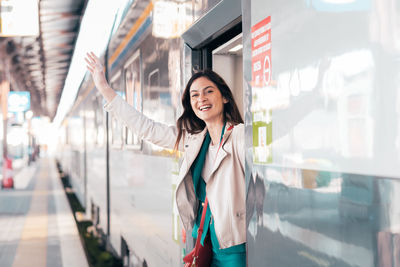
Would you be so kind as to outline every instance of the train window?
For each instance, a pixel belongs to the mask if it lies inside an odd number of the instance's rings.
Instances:
[[[114,117],[112,117],[111,120],[111,143],[114,148],[120,148],[122,147],[123,133],[123,127],[121,123]],[[120,95],[125,99],[125,92],[121,91],[121,72],[118,72],[111,80],[111,86],[116,92],[116,93]]]
[[[61,127],[62,131],[61,129],[60,134],[58,138],[59,144],[63,146],[66,145],[66,127],[63,126]]]
[[[101,146],[104,144],[105,130],[103,119],[104,113],[102,106],[103,106],[103,99],[100,95],[96,95],[94,99],[93,105],[95,118],[94,117],[95,123],[96,133],[95,142],[97,146]]]
[[[93,102],[94,97],[91,97],[86,100],[84,104],[85,108],[84,113],[85,118],[86,144],[89,146],[93,146],[96,142],[97,130],[95,117],[96,115],[94,108],[94,100]]]
[[[159,69],[156,69],[151,72],[150,73],[148,77],[148,84],[150,88],[149,93],[149,98],[152,99],[158,99],[159,95],[160,80],[159,77]]]
[[[168,75],[162,75],[167,73],[167,69],[164,73],[161,73],[159,68],[151,70],[150,68],[148,72],[144,72],[145,77],[146,77],[144,81],[145,85],[144,101],[145,105],[143,107],[143,113],[148,117],[155,121],[170,125],[175,123],[175,116],[174,109],[172,106],[171,95],[169,86]],[[153,144],[149,144],[149,145],[153,151],[157,151],[157,153],[165,149]],[[163,80],[161,79],[166,78]]]
[[[79,149],[83,147],[84,143],[84,132],[83,134],[84,125],[83,118],[81,117],[79,112],[75,112],[71,118],[69,120],[70,134],[71,132],[70,138],[71,136],[71,144],[74,149]]]
[[[168,81],[161,82],[161,77],[160,70],[157,68],[149,73],[147,76],[147,81],[148,89],[146,92],[146,105],[143,111],[147,116],[157,121],[162,122],[166,124],[175,124],[175,114],[172,105],[171,95],[169,86]]]
[[[62,144],[69,145],[70,145],[69,136],[69,132],[68,119],[67,119],[63,122],[62,127],[64,130],[62,131],[63,133],[61,137],[62,138],[61,141],[62,139]]]
[[[72,153],[72,165],[73,167],[71,171],[74,176],[78,178],[82,177],[81,168],[81,155],[80,151],[76,150],[73,150]]]
[[[99,103],[98,105],[97,95],[94,95],[92,99],[92,108],[94,116],[93,120],[94,122],[94,141],[95,145],[98,145],[98,141],[99,127],[98,123],[99,121],[98,117],[99,115],[97,110],[99,109]]]
[[[242,44],[242,33],[233,38],[223,44],[212,51],[213,70],[222,76],[228,85],[231,89],[235,100],[240,112],[243,118],[243,67]]]
[[[159,100],[159,90],[160,86],[159,75],[159,70],[158,68],[154,70],[147,74],[147,81],[145,95],[145,101],[146,105],[143,108],[143,113],[150,118],[157,121],[163,121],[158,114],[161,110]]]
[[[71,150],[72,150],[71,158],[71,162],[73,167],[71,171],[73,176],[78,177],[82,177],[82,173],[81,158],[83,152],[84,144],[84,120],[82,116],[83,115],[81,110],[75,110],[69,120],[68,124],[70,131]]]
[[[133,56],[127,63],[125,66],[125,87],[126,99],[128,103],[141,113],[142,111],[142,89],[140,57],[140,53],[138,50]],[[124,131],[125,137],[124,135],[125,144],[129,147],[137,149],[141,149],[141,141],[138,136],[132,133],[133,132],[126,127],[125,126]]]

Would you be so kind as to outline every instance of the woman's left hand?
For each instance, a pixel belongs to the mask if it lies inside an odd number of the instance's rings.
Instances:
[[[114,98],[116,94],[114,90],[110,87],[106,79],[104,72],[104,67],[101,62],[99,58],[92,52],[86,54],[85,60],[87,64],[87,68],[91,74],[94,82],[95,86],[108,102],[109,102]]]

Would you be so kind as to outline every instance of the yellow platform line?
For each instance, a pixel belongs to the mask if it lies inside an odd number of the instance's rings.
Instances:
[[[48,166],[48,162],[42,160],[41,170],[37,178],[31,202],[30,210],[27,214],[24,226],[14,260],[13,267],[38,266],[46,266],[47,249],[48,241],[48,180],[49,178],[46,170]]]

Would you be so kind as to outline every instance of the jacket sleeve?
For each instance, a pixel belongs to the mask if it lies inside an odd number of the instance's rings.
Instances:
[[[157,145],[167,148],[173,149],[176,141],[177,135],[177,130],[175,126],[169,126],[161,123],[155,122],[136,110],[135,108],[130,105],[118,95],[113,99],[113,100],[105,105],[104,108],[109,113],[124,124],[134,133],[140,138]],[[183,150],[182,142],[181,141],[178,150]]]

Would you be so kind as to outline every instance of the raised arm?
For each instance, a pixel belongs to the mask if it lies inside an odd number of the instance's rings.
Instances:
[[[91,74],[95,85],[99,92],[101,93],[108,103],[112,101],[116,95],[116,93],[109,85],[105,77],[104,71],[104,67],[100,61],[100,59],[92,52],[90,52],[86,54],[85,60],[87,64],[87,68]]]
[[[91,74],[96,87],[106,100],[107,102],[104,109],[131,129],[133,133],[137,134],[140,138],[160,146],[173,149],[174,147],[177,136],[177,131],[175,126],[170,126],[156,122],[148,118],[138,111],[119,96],[116,93],[110,86],[106,80],[104,73],[104,68],[99,59],[92,51],[86,55],[85,61],[87,62],[87,68]],[[183,144],[181,143],[177,150],[183,150]]]

